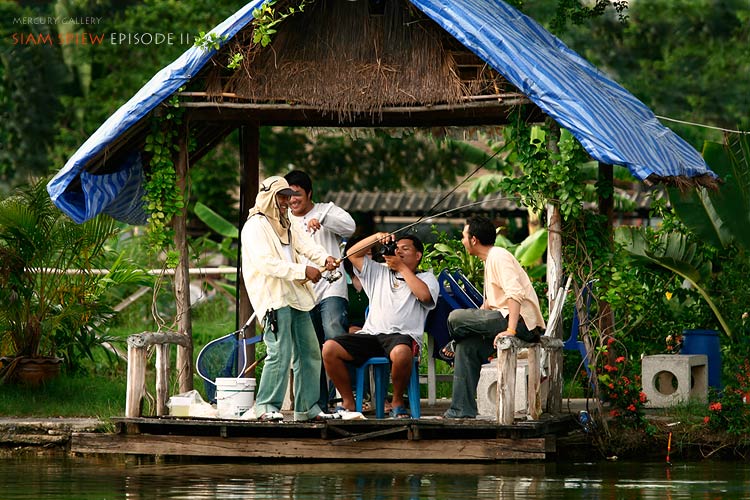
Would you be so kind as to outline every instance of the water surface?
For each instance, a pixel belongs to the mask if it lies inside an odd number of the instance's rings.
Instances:
[[[0,498],[7,500],[24,499],[44,500],[53,499],[274,499],[535,499],[750,499],[750,465],[743,462],[705,461],[673,464],[672,468],[663,463],[605,462],[495,464],[491,465],[391,463],[287,464],[250,462],[244,463],[183,463],[173,460],[160,461],[132,458],[21,457],[0,459]]]

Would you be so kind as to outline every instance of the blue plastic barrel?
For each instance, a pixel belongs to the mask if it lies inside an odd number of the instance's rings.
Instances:
[[[708,385],[718,390],[722,389],[721,380],[721,355],[719,343],[719,332],[712,330],[705,330],[696,329],[692,330],[683,330],[683,345],[679,353],[687,355],[692,354],[703,354],[707,356],[708,366]]]

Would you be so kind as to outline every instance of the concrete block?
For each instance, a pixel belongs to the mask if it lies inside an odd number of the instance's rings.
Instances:
[[[692,400],[696,400],[703,403],[707,402],[708,374],[706,355],[654,355],[642,357],[642,382],[644,392],[648,398],[647,407],[652,408],[665,408]]]
[[[482,417],[496,418],[497,412],[496,397],[497,399],[497,358],[481,366],[480,376],[477,388],[477,407],[479,416]],[[527,360],[522,358],[517,360],[517,364],[515,394],[515,412],[527,413],[527,385],[528,367]],[[545,389],[546,391],[549,385],[545,381],[542,385],[542,395],[541,395],[543,407],[545,406],[546,398]]]

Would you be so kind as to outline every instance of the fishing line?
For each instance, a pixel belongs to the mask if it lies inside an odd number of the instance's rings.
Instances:
[[[427,210],[427,214],[429,214],[446,199],[458,189],[462,185],[465,183],[482,168],[491,160],[499,154],[500,150],[497,150],[491,155],[486,159],[475,169],[459,183],[455,186],[439,200],[429,209]],[[427,217],[437,217],[435,216],[424,215],[419,218],[417,222],[418,222]]]
[[[386,238],[406,230],[418,224],[422,223],[425,218],[435,218],[460,210],[474,206],[496,201],[509,200],[518,201],[518,197],[511,197],[503,196],[501,197],[491,198],[466,204],[435,214],[428,216],[422,216],[416,221],[396,229],[396,230],[390,232]],[[339,261],[342,261],[350,256],[348,254],[343,255]],[[383,239],[379,239],[376,243],[382,243]]]

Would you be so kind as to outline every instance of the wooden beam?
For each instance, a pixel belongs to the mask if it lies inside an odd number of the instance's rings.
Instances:
[[[272,459],[301,459],[325,461],[376,460],[419,461],[450,461],[543,460],[548,452],[554,451],[554,440],[546,437],[519,439],[504,438],[467,440],[463,439],[428,440],[378,440],[335,444],[321,439],[246,437],[226,438],[206,436],[132,435],[101,433],[79,433],[72,436],[71,453],[161,455],[215,457],[267,458]]]
[[[258,124],[244,125],[240,128],[239,146],[240,152],[240,203],[238,227],[241,232],[250,209],[254,206],[255,199],[259,189],[260,139],[260,132]],[[242,257],[242,244],[241,239],[238,245],[238,277],[237,281],[238,293],[238,325],[244,325],[253,312],[246,289],[241,267]],[[255,359],[255,344],[244,345],[244,350],[240,352],[240,359],[247,359],[249,366]],[[258,318],[245,332],[245,338],[252,338],[255,334],[255,325],[263,318]],[[249,377],[257,378],[255,372],[245,374]]]
[[[190,341],[188,345],[177,348],[177,357],[176,368],[179,385],[179,392],[184,393],[193,389],[193,354],[191,308],[190,299],[190,278],[189,274],[190,262],[187,240],[188,156],[189,130],[187,124],[179,132],[177,158],[175,162],[175,171],[177,182],[177,188],[182,195],[185,202],[183,207],[179,214],[175,215],[172,222],[174,230],[174,243],[179,256],[179,262],[175,271],[174,284],[174,291],[176,306],[176,313],[177,329],[179,333],[185,335]]]
[[[343,112],[322,110],[309,106],[282,104],[220,103],[197,102],[180,104],[186,108],[186,114],[192,122],[215,122],[219,121],[240,124],[272,126],[339,127],[414,127],[503,125],[508,123],[510,114],[517,109],[521,108],[524,120],[531,122],[541,122],[546,117],[539,108],[527,99],[518,99],[494,100],[482,102],[471,102],[454,105],[445,105],[402,107],[387,107],[371,112]]]

